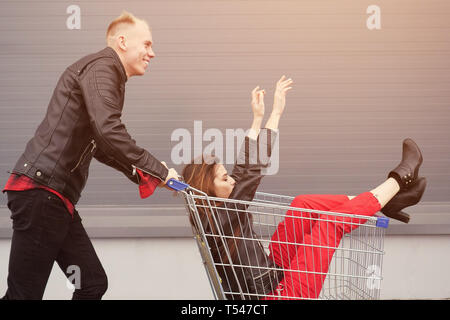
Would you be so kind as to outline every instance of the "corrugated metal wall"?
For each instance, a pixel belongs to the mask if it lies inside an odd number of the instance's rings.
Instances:
[[[428,188],[421,204],[411,210],[417,217],[410,226],[399,226],[401,231],[422,224],[428,232],[438,225],[450,224],[450,143],[450,74],[450,2],[444,0],[424,1],[353,1],[231,1],[15,1],[0,1],[0,151],[0,183],[4,185],[15,162],[42,119],[58,77],[67,66],[82,56],[103,49],[106,26],[125,9],[148,21],[153,31],[155,56],[145,76],[131,78],[127,83],[123,122],[139,144],[170,165],[171,150],[179,142],[171,141],[172,131],[184,127],[193,134],[194,120],[202,120],[203,131],[217,127],[224,135],[227,128],[247,128],[251,125],[250,92],[257,84],[267,90],[266,109],[270,112],[274,85],[283,73],[295,80],[295,87],[288,94],[286,111],[280,125],[280,168],[278,174],[265,178],[260,191],[293,195],[303,193],[342,193],[354,195],[371,189],[383,181],[389,171],[400,161],[402,139],[412,137],[421,147],[425,158],[421,171],[428,179]],[[120,173],[93,160],[90,177],[79,204],[81,214],[87,218],[92,215],[93,226],[101,229],[113,216],[119,220],[104,235],[120,234],[120,228],[133,219],[136,226],[156,223],[143,217],[160,217],[157,228],[168,227],[174,236],[185,222],[176,218],[183,214],[182,201],[165,190],[158,190],[157,195],[145,200],[139,199],[137,188]],[[80,6],[81,29],[69,30],[66,23],[72,14],[66,11],[72,5]],[[380,7],[381,29],[369,30],[367,21],[373,14],[366,11],[371,4]],[[9,228],[5,208],[1,227]],[[0,205],[7,204],[3,195]]]

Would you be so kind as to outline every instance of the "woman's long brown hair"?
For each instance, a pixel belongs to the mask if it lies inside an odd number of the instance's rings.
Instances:
[[[194,188],[206,193],[209,196],[216,197],[214,182],[216,171],[216,167],[219,162],[217,158],[209,156],[209,158],[203,157],[202,156],[201,161],[194,161],[183,168],[182,175],[185,182]],[[201,221],[208,221],[211,233],[217,235],[219,234],[216,228],[216,225],[212,216],[215,212],[211,212],[208,208],[197,206]],[[222,261],[225,263],[230,263],[224,247],[220,241],[215,241],[215,246],[211,246],[212,254],[218,261]],[[237,244],[235,239],[227,238],[226,243],[231,255],[232,260],[235,260]],[[235,237],[239,237],[243,234],[238,223],[236,226],[231,226],[231,230],[233,230],[231,236]],[[197,226],[191,212],[189,217],[192,225]],[[203,203],[197,203],[198,205]]]

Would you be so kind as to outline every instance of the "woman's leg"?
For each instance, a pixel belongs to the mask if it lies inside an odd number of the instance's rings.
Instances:
[[[319,217],[318,213],[302,211],[303,210],[288,210],[285,219],[279,223],[277,229],[273,235],[269,247],[271,259],[275,261],[282,268],[287,267],[297,251],[298,246],[293,244],[288,244],[285,242],[302,244],[304,234],[310,233],[313,226]],[[300,195],[294,198],[290,205],[292,207],[325,211],[330,211],[330,209],[350,200],[346,195],[313,195]]]
[[[388,178],[385,182],[370,191],[362,194],[370,194],[370,196],[376,199],[380,207],[378,211],[385,206],[399,191],[400,187],[396,180],[392,178]],[[365,202],[354,201],[362,195],[360,195],[345,203],[333,208],[329,211],[340,213],[354,214],[370,216],[374,215],[377,211],[369,214],[365,213]],[[342,217],[335,215],[321,215],[321,219],[326,219],[339,224],[339,227],[343,229],[344,233],[348,233],[355,229],[360,225],[365,223],[366,219],[361,219],[345,216],[347,217]]]
[[[319,219],[313,226],[309,234],[304,234],[302,245],[298,247],[295,257],[290,262],[288,269],[299,271],[286,271],[284,279],[279,283],[278,293],[282,296],[287,297],[310,298],[317,298],[319,295],[335,250],[339,245],[343,235],[357,228],[360,224],[365,223],[365,219],[363,219],[322,214]],[[389,179],[382,184],[369,192],[366,192],[329,210],[334,212],[354,214],[366,216],[372,216],[382,208],[399,190],[398,183],[393,179]]]

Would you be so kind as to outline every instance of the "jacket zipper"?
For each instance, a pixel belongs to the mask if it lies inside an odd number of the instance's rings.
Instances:
[[[138,169],[154,177],[159,179],[160,181],[161,179],[159,177],[145,170],[134,165],[131,165],[133,170],[132,171],[132,176],[137,175],[138,178],[140,176],[138,175],[137,174],[136,169]]]
[[[91,144],[93,145],[91,151],[92,152],[96,147],[96,143],[94,139],[92,139],[89,145],[86,147],[77,164],[71,171],[72,172],[79,166],[82,161],[84,156],[88,149]],[[136,169],[138,169],[160,180],[161,180],[159,177],[152,173],[151,173],[144,169],[138,167],[134,165],[131,165],[132,169],[132,175],[134,176],[136,175],[139,182],[139,175],[137,175]],[[125,168],[128,166],[126,165],[125,165],[116,160],[114,160]]]
[[[92,139],[90,143],[87,145],[79,159],[76,165],[70,172],[73,173],[75,171],[85,158],[86,155],[88,151],[90,146],[92,145],[91,152],[92,153],[96,147],[96,143],[94,139]]]

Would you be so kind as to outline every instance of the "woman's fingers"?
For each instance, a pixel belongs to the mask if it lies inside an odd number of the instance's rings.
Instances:
[[[251,93],[252,99],[253,100],[257,99],[256,98],[256,92],[258,87],[255,87],[252,91]]]
[[[278,86],[279,89],[283,90],[288,87],[292,85],[293,82],[292,79],[288,79],[288,80],[281,82]]]
[[[285,75],[284,75],[278,80],[277,84],[279,84],[284,81],[285,77]]]
[[[252,103],[254,103],[258,105],[262,103],[263,103],[265,92],[265,90],[264,89],[258,90],[259,89],[259,85],[252,90]]]
[[[293,81],[290,77],[288,80],[284,74],[279,80],[277,83],[277,86],[285,86],[291,84],[289,83],[293,83]]]
[[[265,90],[260,90],[256,92],[257,99],[257,103],[259,104],[263,103],[264,99]]]
[[[254,88],[251,93],[252,95],[252,100],[255,101],[256,101],[257,97],[257,91],[259,88],[259,86],[258,86]]]

